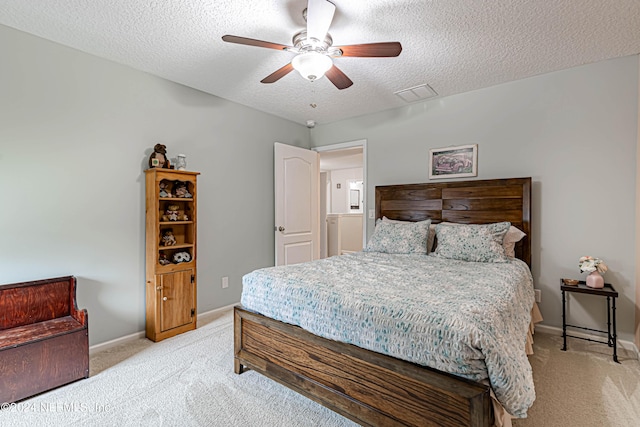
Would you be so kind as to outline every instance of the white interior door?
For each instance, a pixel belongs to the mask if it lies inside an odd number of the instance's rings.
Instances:
[[[313,151],[276,142],[274,147],[275,161],[275,265],[287,265],[319,259],[320,252],[319,237],[319,154]]]

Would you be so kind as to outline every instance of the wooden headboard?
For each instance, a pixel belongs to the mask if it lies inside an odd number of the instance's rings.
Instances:
[[[510,179],[499,179],[381,186],[376,186],[376,218],[386,217],[390,219],[409,221],[418,221],[431,219],[432,223],[447,222],[481,224],[508,221],[514,226],[522,230],[527,235],[516,246],[516,257],[524,261],[531,267],[530,211],[531,207],[531,178],[514,178]]]

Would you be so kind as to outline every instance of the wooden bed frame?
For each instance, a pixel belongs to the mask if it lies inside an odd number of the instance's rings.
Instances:
[[[234,371],[239,374],[249,368],[269,377],[362,425],[369,426],[488,426],[493,425],[493,413],[489,386],[350,345],[318,337],[298,327],[272,319],[236,306],[234,312]],[[516,246],[516,256],[531,265],[530,222],[531,177],[508,179],[484,180],[384,186],[376,186],[376,218],[387,217],[391,219],[415,221],[431,218],[433,222],[486,223],[509,221],[528,235]]]

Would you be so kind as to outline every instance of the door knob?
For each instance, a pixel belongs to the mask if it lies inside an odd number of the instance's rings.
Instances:
[[[163,296],[163,301],[167,301],[168,298],[165,296],[164,298]]]
[[[285,231],[285,228],[283,226],[279,226],[278,229],[278,231],[283,232]]]

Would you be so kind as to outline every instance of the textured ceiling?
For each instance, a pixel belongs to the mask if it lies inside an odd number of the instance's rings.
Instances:
[[[596,61],[640,53],[640,0],[501,0],[485,1],[463,0],[432,1],[422,0],[331,0],[336,6],[336,13],[329,31],[336,45],[391,41],[400,41],[404,49],[398,58],[337,58],[333,61],[355,84],[340,92],[326,78],[310,83],[294,72],[271,84],[261,84],[260,80],[291,61],[292,53],[222,42],[221,37],[228,34],[291,45],[291,37],[306,25],[301,15],[307,0],[145,0],[0,0],[0,23],[164,78],[242,104],[303,124],[310,120],[322,124],[406,105],[394,92],[427,82],[441,97]]]

